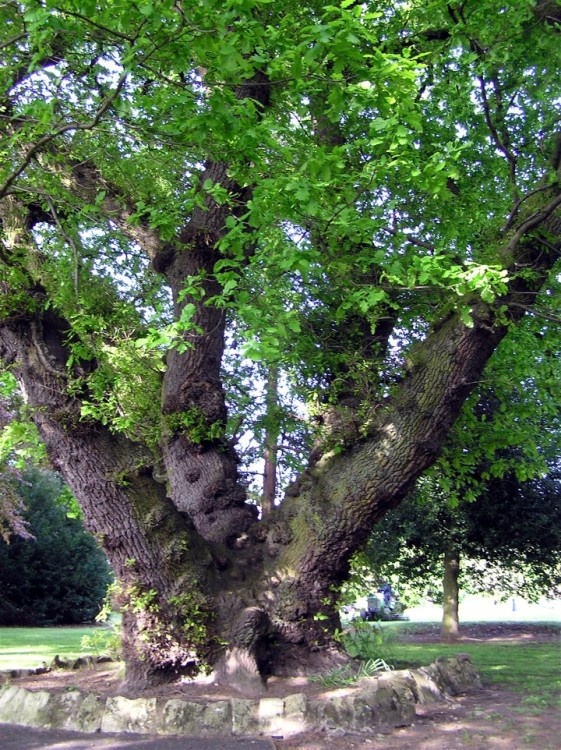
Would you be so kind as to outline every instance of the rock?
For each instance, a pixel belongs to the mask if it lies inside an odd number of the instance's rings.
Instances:
[[[76,691],[53,695],[45,708],[46,722],[42,725],[51,728],[59,728],[87,733],[92,733],[100,731],[103,711],[103,702],[93,695],[84,696]]]
[[[47,726],[47,718],[45,709],[51,697],[49,693],[45,691],[32,692],[16,686],[7,686],[0,693],[0,721],[8,723],[20,724],[26,726],[38,727]]]
[[[259,705],[258,701],[235,698],[231,699],[232,711],[232,731],[234,735],[249,735],[258,732],[259,726]]]
[[[232,708],[229,701],[224,700],[209,703],[204,709],[200,726],[205,734],[229,734],[232,729]]]
[[[267,735],[284,733],[284,721],[285,707],[284,700],[279,698],[262,698],[259,702],[258,713],[259,731]]]
[[[165,733],[174,734],[180,734],[184,733],[188,734],[195,733],[202,722],[202,717],[204,710],[204,705],[200,704],[176,699],[166,701],[163,711],[163,724],[162,728]]]
[[[470,690],[481,689],[481,683],[479,675],[468,654],[460,653],[450,657],[440,657],[436,659],[435,665],[444,683],[452,695],[458,695]]]
[[[93,695],[84,696],[78,692],[74,692],[59,694],[51,694],[46,691],[30,691],[14,686],[10,686],[0,691],[0,721],[34,727],[61,728],[89,733],[100,731],[103,708],[103,702]]]
[[[166,702],[163,711],[163,731],[169,734],[192,734],[215,735],[226,735],[232,733],[232,708],[229,701],[219,701],[203,704],[174,699]]]
[[[304,694],[300,693],[287,696],[284,701],[284,718],[282,732],[283,736],[291,736],[304,731],[309,728],[308,719],[309,711],[307,698]]]
[[[59,655],[56,655],[53,660],[51,664],[51,669],[69,669],[71,665],[70,666],[70,661],[60,658]]]
[[[427,667],[422,667],[408,672],[414,684],[413,691],[415,695],[416,702],[422,705],[439,702],[445,699],[448,693],[446,686],[439,671],[433,664]]]
[[[79,657],[72,662],[71,667],[73,670],[77,670],[92,666],[94,662],[93,657],[89,656],[82,656],[84,657]]]
[[[380,677],[376,702],[376,728],[385,727],[409,726],[416,716],[415,707],[416,701],[413,687],[414,683],[407,672],[393,673],[385,673]]]
[[[74,721],[74,726],[68,727],[82,732],[92,733],[101,731],[102,716],[104,709],[104,702],[94,695],[91,694],[86,696],[81,704],[77,708]]]
[[[327,729],[342,728],[344,729],[352,727],[355,714],[354,696],[347,694],[340,694],[347,691],[332,691],[327,700],[314,699],[310,704],[312,716],[312,721],[320,727]]]
[[[157,704],[156,698],[149,698],[129,699],[118,696],[107,699],[101,725],[101,732],[125,732],[144,733],[157,732],[156,712]]]

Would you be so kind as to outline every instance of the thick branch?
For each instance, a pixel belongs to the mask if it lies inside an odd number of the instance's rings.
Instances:
[[[226,217],[244,212],[251,195],[251,188],[241,189],[228,174],[228,165],[224,162],[208,160],[200,180],[201,189],[208,179],[229,191],[230,201],[220,205],[209,195],[205,196],[204,207],[194,209],[180,234],[178,243],[162,256],[156,257],[155,268],[165,275],[172,290],[175,320],[179,319],[187,304],[192,305],[191,329],[184,334],[189,347],[183,353],[174,348],[168,352],[162,402],[168,425],[162,446],[172,498],[177,507],[189,513],[200,533],[208,539],[229,543],[243,534],[256,520],[255,507],[246,503],[245,489],[239,482],[236,453],[224,438],[227,415],[224,390],[221,381],[221,364],[224,347],[225,312],[208,301],[221,295],[222,289],[214,274],[214,267],[220,256],[216,247],[218,240],[226,233]],[[238,99],[252,99],[252,105],[258,104],[258,118],[269,103],[269,82],[263,74],[256,72],[252,79],[239,86],[235,93]],[[184,288],[189,278],[199,279],[203,294],[194,298],[184,295]]]
[[[369,421],[357,431],[356,426],[314,464],[287,493],[287,499],[276,513],[293,539],[276,563],[276,575],[283,576],[291,590],[314,591],[316,607],[328,595],[334,579],[344,577],[351,554],[364,543],[374,523],[404,498],[421,472],[435,461],[447,435],[467,397],[479,381],[488,360],[508,330],[504,316],[505,308],[513,324],[521,319],[526,309],[534,306],[536,296],[558,258],[561,248],[561,219],[556,196],[529,220],[523,221],[517,229],[517,242],[504,240],[510,254],[512,278],[508,293],[493,304],[471,301],[473,326],[467,328],[458,314],[452,314],[441,322],[429,336],[411,351],[408,370],[393,396],[380,407],[372,409]],[[547,230],[550,241],[547,248],[533,233],[539,227]],[[516,275],[517,266],[521,263],[534,274]]]

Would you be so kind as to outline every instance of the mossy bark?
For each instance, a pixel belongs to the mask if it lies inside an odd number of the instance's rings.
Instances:
[[[65,323],[50,313],[19,319],[0,328],[0,353],[19,378],[53,464],[61,470],[83,508],[87,526],[99,537],[121,583],[127,680],[134,686],[151,685],[208,666],[221,678],[257,692],[265,675],[328,670],[345,660],[332,636],[339,625],[335,590],[347,574],[350,556],[364,543],[374,523],[405,496],[420,473],[433,462],[452,422],[505,329],[493,324],[488,307],[474,308],[474,326],[468,329],[454,315],[442,323],[416,352],[406,379],[392,402],[373,410],[359,437],[341,436],[339,443],[314,456],[315,460],[287,492],[283,503],[258,522],[233,472],[230,485],[214,493],[187,475],[194,465],[202,478],[229,464],[231,455],[218,438],[196,444],[187,439],[169,461],[169,443],[162,448],[169,481],[167,487],[153,477],[154,460],[144,447],[110,431],[98,423],[81,419],[79,397],[69,394],[65,364]],[[193,505],[183,504],[188,495]]]

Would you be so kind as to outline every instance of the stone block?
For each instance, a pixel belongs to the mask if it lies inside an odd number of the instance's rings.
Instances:
[[[209,703],[204,709],[201,720],[201,727],[204,734],[230,734],[232,731],[232,708],[229,701],[217,701]]]
[[[262,698],[259,702],[258,715],[259,731],[266,734],[282,734],[283,729],[284,713],[285,708],[283,699],[277,698]]]
[[[83,697],[83,701],[77,706],[77,710],[73,718],[73,725],[69,729],[86,733],[95,733],[101,731],[102,717],[105,709],[104,702],[94,695],[90,694]]]
[[[437,669],[432,665],[429,667],[422,667],[417,669],[411,670],[411,676],[415,684],[414,691],[418,703],[424,705],[442,701],[446,699],[448,692]]]
[[[259,732],[259,701],[243,699],[233,698],[231,702],[232,708],[232,731],[234,735],[250,735]]]
[[[61,728],[86,732],[125,732],[212,736],[266,734],[287,737],[306,730],[326,728],[331,732],[371,731],[409,725],[415,720],[415,703],[429,703],[444,700],[447,696],[480,687],[480,678],[468,655],[457,654],[451,657],[440,657],[434,664],[415,670],[400,670],[363,678],[353,685],[325,692],[312,700],[302,693],[289,695],[284,699],[269,697],[254,700],[238,698],[202,703],[171,699],[158,707],[156,698],[131,700],[124,697],[108,698],[105,703],[93,694],[85,696],[77,691],[50,694],[46,691],[31,691],[8,683],[0,689],[0,722],[13,723],[27,726]]]
[[[175,699],[170,699],[165,704],[163,710],[162,725],[162,729],[165,733],[176,734],[193,734],[197,732],[200,725],[205,706],[201,704]]]
[[[44,709],[44,717],[43,726],[51,728],[60,728],[68,730],[81,731],[87,733],[92,733],[100,730],[104,706],[94,695],[84,696],[77,691],[58,694],[53,694]]]
[[[331,696],[322,700],[314,700],[312,703],[312,710],[315,722],[321,727],[332,729],[339,727],[345,729],[352,728],[354,721],[354,697],[347,695],[343,696]]]
[[[104,707],[102,702],[94,695],[83,696],[80,692],[74,691],[61,694],[50,694],[46,691],[32,691],[14,686],[9,686],[0,691],[0,722],[13,723],[29,726],[53,728],[61,728],[89,733],[98,732],[101,727],[101,719]]]
[[[101,722],[101,732],[121,732],[148,733],[157,731],[156,711],[157,705],[156,698],[144,699],[129,699],[119,696],[107,699]]]
[[[20,688],[16,686],[9,686],[4,688],[0,694],[0,721],[8,723],[20,724],[24,726],[39,727],[45,726],[46,718],[46,708],[51,698],[50,694],[46,691],[29,691],[24,688]]]
[[[368,678],[359,682],[360,694],[357,700],[367,702],[371,709],[372,715],[370,727],[378,729],[399,726],[405,726],[411,724],[415,716],[415,705],[416,701],[414,687],[414,682],[401,671],[396,673],[386,672],[376,678]],[[367,714],[363,709],[366,718]]]
[[[375,714],[371,697],[367,696],[357,696],[352,699],[353,715],[350,729],[357,730],[371,729],[375,723]]]
[[[287,696],[284,701],[284,719],[281,734],[284,736],[290,736],[304,731],[310,727],[310,716],[308,700],[305,694],[300,693]]]
[[[458,695],[468,691],[481,688],[481,683],[479,675],[468,654],[458,653],[453,656],[437,658],[434,663],[443,681],[453,696]]]

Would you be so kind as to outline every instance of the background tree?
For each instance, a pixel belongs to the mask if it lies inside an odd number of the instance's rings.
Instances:
[[[98,3],[87,0],[21,0],[0,8],[1,81],[0,268],[0,359],[16,378],[53,465],[61,471],[81,505],[88,528],[100,538],[122,586],[126,679],[139,687],[211,664],[222,678],[260,688],[263,673],[326,668],[341,659],[331,636],[338,622],[334,588],[347,574],[349,558],[366,540],[375,522],[407,496],[419,475],[434,462],[451,427],[497,346],[512,333],[530,308],[549,316],[561,239],[561,215],[558,52],[559,3],[481,1],[341,4],[224,0]],[[234,392],[222,362],[230,340],[259,373],[278,366],[313,410],[318,427],[307,467],[260,523],[240,473]]]
[[[24,515],[31,538],[13,537],[9,543],[0,542],[0,625],[46,625],[75,624],[92,621],[101,609],[112,576],[107,560],[91,535],[86,532],[79,518],[70,516],[72,503],[60,477],[51,472],[35,470],[25,472],[16,489],[26,507]]]
[[[484,593],[503,598],[515,594],[533,602],[544,596],[558,596],[561,584],[559,557],[561,549],[561,483],[558,469],[554,468],[545,477],[520,482],[511,470],[501,478],[489,479],[476,499],[451,505],[433,480],[421,480],[418,491],[400,506],[390,512],[375,530],[361,559],[369,564],[379,578],[391,580],[401,592],[423,599],[427,596],[443,605],[442,636],[453,639],[459,632],[458,604],[460,589],[473,593]]]
[[[370,539],[367,555],[378,569],[399,578],[402,589],[417,592],[442,589],[437,599],[443,603],[443,636],[456,637],[459,626],[458,607],[460,586],[471,591],[518,593],[530,599],[556,589],[560,572],[557,563],[559,536],[556,530],[559,519],[558,455],[561,384],[559,329],[554,319],[558,314],[559,298],[557,294],[552,302],[552,317],[528,316],[514,333],[502,342],[450,433],[436,464],[419,482],[416,492],[400,509],[391,512]]]
[[[418,592],[428,586],[438,590],[442,581],[443,634],[448,637],[457,636],[459,624],[458,613],[459,581],[472,590],[503,586],[503,592],[515,590],[528,598],[555,588],[560,572],[555,562],[560,542],[549,526],[558,523],[557,468],[559,445],[559,405],[561,398],[560,340],[558,323],[560,299],[556,280],[549,315],[527,317],[517,329],[501,343],[444,444],[442,453],[432,470],[421,480],[416,493],[417,502],[410,500],[403,508],[386,519],[391,535],[381,528],[375,530],[369,548],[377,567],[381,566],[388,574],[396,560],[400,573],[401,585]],[[476,569],[461,572],[459,563],[467,558]]]

